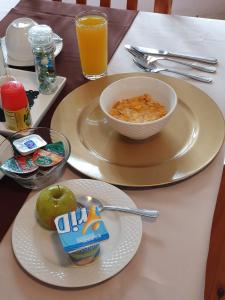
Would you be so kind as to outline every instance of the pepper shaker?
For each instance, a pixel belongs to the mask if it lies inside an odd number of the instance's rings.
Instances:
[[[35,65],[35,69],[37,78],[39,92],[43,94],[50,94],[54,92],[57,88],[57,79],[55,67],[55,58],[54,54],[55,48],[55,44],[53,38],[53,34],[52,30],[49,26],[45,25],[35,25],[28,31],[28,38],[31,45],[34,58]]]

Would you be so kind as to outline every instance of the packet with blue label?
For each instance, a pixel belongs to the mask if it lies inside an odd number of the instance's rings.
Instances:
[[[100,242],[109,239],[109,234],[101,217],[99,209],[95,205],[87,208],[77,208],[77,210],[59,216],[55,218],[55,223],[60,240],[65,252],[69,254],[69,255],[76,265],[84,265],[89,263],[95,260],[99,256],[100,250]]]
[[[14,140],[13,143],[13,144],[17,150],[21,155],[28,155],[32,153],[36,150],[46,145],[47,145],[47,143],[46,141],[42,139],[42,137],[36,134],[32,134],[27,136]]]

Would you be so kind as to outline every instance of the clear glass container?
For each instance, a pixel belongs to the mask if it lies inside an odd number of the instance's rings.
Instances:
[[[95,80],[102,77],[106,75],[107,71],[108,55],[108,19],[106,14],[100,11],[96,10],[92,10],[88,11],[84,11],[78,14],[75,19],[75,23],[76,33],[80,56],[81,65],[83,74],[87,79],[91,80]]]
[[[24,188],[38,190],[36,189],[41,189],[56,182],[63,172],[71,152],[71,146],[69,140],[61,133],[51,129],[44,127],[38,127],[36,128],[32,128],[16,132],[2,142],[1,147],[4,151],[0,152],[0,167],[4,162],[4,161],[18,155],[18,153],[13,145],[14,141],[20,138],[26,137],[32,134],[36,134],[46,141],[47,144],[54,143],[61,141],[64,147],[65,155],[63,160],[54,166],[49,168],[38,168],[35,172],[26,174],[18,174],[4,170],[1,171],[7,176],[11,178]]]
[[[56,90],[57,86],[57,79],[55,65],[55,57],[54,53],[55,49],[55,44],[53,38],[53,34],[52,30],[49,26],[45,25],[35,25],[29,30],[28,35],[29,42],[31,43],[32,51],[34,56],[35,68],[37,77],[38,85],[39,92],[43,94],[51,94]]]

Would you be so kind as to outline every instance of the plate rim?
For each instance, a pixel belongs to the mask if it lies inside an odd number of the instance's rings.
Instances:
[[[106,182],[120,186],[129,187],[150,187],[166,185],[176,183],[184,180],[194,175],[199,172],[203,169],[215,158],[221,147],[223,143],[225,136],[225,127],[224,118],[218,106],[212,98],[199,88],[189,83],[184,80],[159,74],[148,74],[141,72],[133,72],[129,73],[122,73],[109,75],[100,79],[97,81],[90,81],[76,88],[67,95],[65,97],[60,103],[55,110],[51,120],[51,127],[63,131],[59,124],[57,127],[54,120],[60,106],[64,104],[74,93],[78,92],[82,89],[88,88],[88,85],[90,85],[90,90],[93,91],[93,85],[97,82],[103,82],[102,85],[106,86],[111,83],[122,78],[132,76],[147,76],[156,78],[164,81],[173,87],[177,93],[177,89],[174,85],[182,84],[192,91],[198,95],[200,93],[202,99],[203,95],[207,99],[208,103],[213,106],[217,114],[218,119],[221,124],[221,138],[218,143],[218,147],[214,145],[212,146],[217,148],[213,152],[213,156],[210,152],[209,158],[208,156],[203,165],[194,168],[194,167],[185,174],[172,180],[171,179],[161,182],[157,182],[140,183],[136,184],[132,182],[124,182],[119,179],[113,178],[109,178],[105,172],[97,175],[90,172],[90,167],[88,171],[82,169],[77,162],[82,159],[86,162],[87,162],[94,167],[98,166],[98,164],[92,161],[95,159],[91,157],[86,161],[85,160],[88,153],[84,153],[83,157],[79,156],[75,157],[77,153],[72,153],[68,161],[68,162],[74,169],[91,178],[105,181]],[[76,143],[81,143],[78,145],[82,145],[81,141],[76,141]],[[109,81],[106,85],[104,82],[104,80]],[[82,107],[82,112],[87,106]],[[192,146],[191,150],[194,148]],[[118,170],[121,171],[122,168]]]
[[[20,220],[23,216],[24,210],[29,210],[34,208],[38,194],[38,192],[30,198],[25,203],[19,212],[14,221],[12,229],[12,235],[11,239],[12,243],[12,248],[15,256],[17,260],[21,266],[28,274],[42,282],[51,285],[66,288],[76,288],[90,286],[97,284],[111,278],[117,274],[125,268],[133,258],[138,250],[141,242],[142,236],[142,224],[141,217],[136,215],[126,214],[125,219],[124,216],[119,217],[120,221],[124,222],[124,220],[132,221],[133,225],[133,229],[136,228],[136,233],[138,230],[138,235],[135,236],[136,240],[135,246],[130,253],[128,259],[118,268],[109,274],[107,269],[107,273],[102,279],[90,282],[77,285],[78,284],[65,284],[58,282],[50,280],[45,280],[33,272],[27,265],[26,260],[21,259],[19,250],[17,250],[18,242],[17,225]],[[71,187],[70,184],[77,183],[85,186],[87,184],[94,185],[98,184],[98,188],[102,187],[107,187],[123,196],[123,202],[129,203],[130,207],[136,208],[136,204],[134,202],[125,192],[118,188],[110,184],[100,181],[92,179],[72,179],[70,180],[66,180],[58,183]],[[91,269],[94,267],[94,263],[92,264],[81,267],[83,271],[84,270],[90,267]],[[32,231],[30,226],[28,231],[26,231],[26,234],[30,235]],[[121,201],[117,194],[118,204],[119,202],[121,206]],[[38,225],[40,230],[47,230]],[[73,270],[77,270],[77,268],[72,268]],[[110,204],[109,200],[105,201]],[[55,275],[52,275],[53,280]],[[115,199],[114,198],[113,203],[114,204]],[[35,222],[33,218],[33,222],[31,224]],[[119,215],[119,213],[115,213]],[[125,234],[125,232],[122,233]],[[32,243],[32,241],[29,242]]]

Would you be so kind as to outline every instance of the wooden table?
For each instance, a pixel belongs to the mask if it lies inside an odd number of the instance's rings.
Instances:
[[[221,300],[224,293],[225,295],[225,254],[224,256],[225,250],[225,200],[225,168],[224,168],[222,177],[221,184],[217,200],[216,208],[214,214],[211,235],[209,250],[207,265],[206,275],[205,292],[205,300],[211,300],[216,299],[216,294],[221,294]]]

